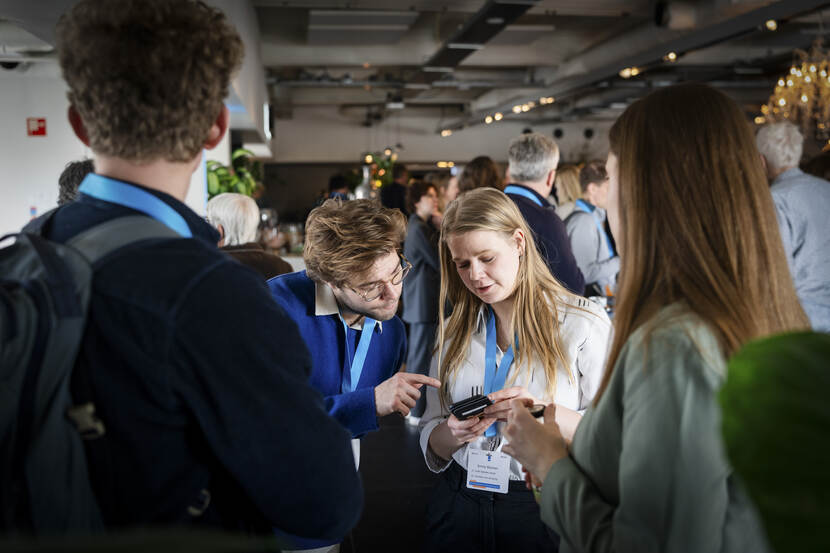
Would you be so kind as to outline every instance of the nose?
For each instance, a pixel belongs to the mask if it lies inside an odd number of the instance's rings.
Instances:
[[[387,300],[391,298],[398,299],[402,290],[402,282],[396,284],[392,284],[389,280],[384,282],[383,290],[380,297],[381,300]]]
[[[470,279],[474,281],[480,280],[484,277],[484,273],[482,264],[476,261],[470,263],[469,272],[470,270]]]

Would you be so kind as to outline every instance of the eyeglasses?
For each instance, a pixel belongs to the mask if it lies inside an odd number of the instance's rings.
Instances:
[[[404,256],[400,255],[401,266],[388,280],[384,280],[374,283],[359,287],[359,289],[349,288],[367,302],[371,302],[380,297],[383,293],[387,284],[395,286],[401,284],[403,280],[411,270],[412,266]]]

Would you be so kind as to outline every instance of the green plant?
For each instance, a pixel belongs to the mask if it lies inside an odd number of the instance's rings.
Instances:
[[[238,148],[231,154],[231,165],[227,166],[215,160],[209,160],[206,164],[207,173],[208,193],[209,199],[222,193],[233,192],[252,196],[262,180],[262,163],[253,159],[253,152],[243,148]]]

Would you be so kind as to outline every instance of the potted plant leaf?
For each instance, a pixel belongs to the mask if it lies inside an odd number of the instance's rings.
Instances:
[[[206,161],[208,192],[210,198],[223,193],[232,192],[252,196],[262,180],[262,163],[253,159],[254,154],[249,150],[242,148],[238,148],[231,154],[231,165],[227,166],[215,160]]]

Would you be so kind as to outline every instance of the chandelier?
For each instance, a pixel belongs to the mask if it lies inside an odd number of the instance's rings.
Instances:
[[[822,48],[822,39],[818,38],[814,43],[810,51],[796,50],[794,54],[797,59],[786,74],[779,79],[774,90],[767,103],[761,107],[762,116],[756,118],[756,122],[789,120],[801,128],[806,135],[808,131],[826,139],[830,133],[830,58],[827,51]]]

